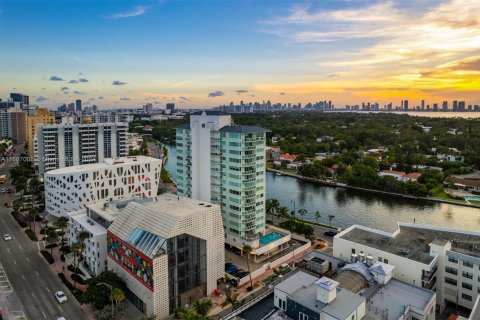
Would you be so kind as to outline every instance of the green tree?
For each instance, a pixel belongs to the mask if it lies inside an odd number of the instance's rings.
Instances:
[[[81,244],[81,251],[79,252],[81,259],[79,260],[83,260],[83,252],[85,248],[85,244],[84,241],[90,237],[90,233],[87,231],[83,230],[78,233],[76,238],[77,240],[77,242]]]
[[[277,216],[281,223],[284,220],[289,218],[288,208],[285,206],[280,206],[277,210]]]
[[[209,312],[212,307],[212,302],[209,300],[200,300],[202,299],[195,301],[194,306],[195,309],[197,313],[203,316],[207,316]]]
[[[253,249],[250,245],[244,244],[242,250],[245,255],[247,264],[247,268],[249,273],[250,281],[250,288],[254,289],[253,288],[253,284],[250,270],[249,263],[249,256]]]
[[[60,217],[54,222],[54,226],[58,229],[62,229],[61,237],[61,241],[63,245],[64,234],[64,231],[68,224],[68,218],[64,217]]]
[[[110,299],[114,300],[115,302],[115,313],[117,316],[118,319],[118,303],[124,300],[125,299],[125,295],[124,291],[119,288],[115,288],[115,286],[111,292]]]
[[[52,229],[50,229],[47,233],[46,235],[47,239],[47,244],[48,242],[51,247],[50,249],[51,251],[50,253],[52,256],[53,252],[53,246],[58,240],[58,235],[56,231]]]
[[[315,220],[318,225],[320,223],[321,215],[320,211],[316,211],[314,215],[315,215]]]
[[[328,217],[330,223],[330,225],[335,217],[335,215],[331,214],[329,214]]]
[[[303,219],[305,218],[303,217],[307,214],[307,210],[303,208],[301,209],[299,209],[298,212],[302,218]]]
[[[83,250],[83,243],[77,242],[76,242],[71,245],[71,250],[73,254],[74,260],[74,268],[77,268],[78,261],[77,256],[79,256]]]
[[[228,288],[225,292],[226,297],[225,301],[221,304],[221,307],[224,308],[229,305],[231,304],[233,309],[234,310],[240,307],[243,303],[243,301],[239,301],[238,298],[238,293],[234,293],[230,290]]]
[[[110,286],[115,289],[117,288],[126,293],[126,285],[124,281],[114,272],[110,270],[105,270],[97,276],[92,277],[86,281],[87,285],[87,289],[82,296],[82,301],[86,303],[90,303],[94,304],[95,308],[102,309],[110,304],[110,298],[112,294],[109,287],[104,285],[99,285],[100,283],[104,283]]]

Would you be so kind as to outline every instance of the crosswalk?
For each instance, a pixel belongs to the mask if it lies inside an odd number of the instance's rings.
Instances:
[[[13,290],[11,285],[9,281],[4,269],[2,265],[0,263],[0,291],[3,296],[7,296],[13,292]]]

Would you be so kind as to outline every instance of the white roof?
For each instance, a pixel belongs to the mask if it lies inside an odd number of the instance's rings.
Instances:
[[[323,277],[321,278],[315,282],[315,286],[316,285],[322,288],[326,289],[330,291],[337,287],[339,284],[339,282],[338,282],[326,277]]]
[[[220,209],[219,206],[201,201],[169,194],[164,194],[153,198],[152,202],[141,203],[135,202],[130,202],[121,212],[108,229],[116,235],[125,240],[136,227],[167,239],[188,231],[188,233],[197,236],[191,232],[202,234],[209,233],[206,231],[213,228],[214,219],[221,219]],[[211,209],[216,212],[213,216]]]
[[[277,285],[276,284],[275,288],[289,295],[293,294],[294,292],[303,287],[309,286],[315,282],[319,278],[302,271],[300,271],[287,278]]]
[[[105,234],[107,233],[107,229],[88,217],[84,210],[82,210],[80,214],[75,212],[71,214],[69,214],[71,218],[81,225],[86,231],[90,232],[93,236]]]
[[[377,261],[368,269],[372,272],[374,272],[382,275],[386,275],[390,274],[393,271],[395,267],[392,265],[386,264],[382,262],[378,261]]]
[[[111,168],[113,166],[120,166],[136,164],[151,163],[158,163],[159,166],[162,160],[150,157],[144,156],[131,156],[127,157],[111,158],[104,159],[104,161],[99,163],[95,163],[66,167],[53,170],[46,172],[44,176],[54,175],[58,175],[69,174],[78,172],[91,171],[100,169],[104,168],[105,169]]]

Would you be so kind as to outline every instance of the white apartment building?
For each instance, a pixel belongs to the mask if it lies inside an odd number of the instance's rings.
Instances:
[[[355,225],[339,233],[333,240],[333,255],[341,259],[362,262],[368,261],[373,262],[378,261],[395,266],[394,278],[416,286],[436,291],[438,309],[442,312],[446,305],[456,305],[471,310],[480,293],[480,232],[465,231],[425,225],[399,223],[396,231],[391,233],[361,226]]]
[[[159,184],[162,160],[144,156],[126,157],[105,159],[99,163],[81,165],[53,170],[46,172],[44,177],[45,185],[45,206],[47,212],[57,217],[64,216],[69,212],[81,210],[87,204],[99,201],[111,201],[116,199],[134,196],[148,198],[156,196]]]
[[[68,224],[67,241],[70,246],[74,243],[79,241],[78,236],[80,232],[87,231],[90,235],[89,239],[84,240],[84,265],[92,275],[98,275],[103,271],[107,269],[107,229],[121,212],[122,209],[130,202],[144,203],[153,201],[153,198],[147,198],[131,197],[129,198],[121,199],[107,202],[103,201],[86,205],[85,209],[80,210],[68,213],[69,220]]]
[[[108,268],[117,273],[127,284],[127,298],[146,315],[156,315],[158,320],[167,319],[177,307],[189,305],[200,298],[212,294],[217,287],[217,280],[224,277],[224,235],[220,207],[210,203],[169,194],[163,194],[146,203],[129,202],[108,229],[107,241],[108,245]]]
[[[202,111],[191,114],[189,124],[181,125],[176,128],[177,164],[177,191],[179,195],[217,204],[221,206],[225,231],[225,243],[241,249],[245,243],[251,246],[253,255],[266,255],[278,249],[291,239],[288,231],[273,230],[266,227],[265,214],[265,198],[266,194],[265,175],[266,154],[265,149],[267,129],[253,126],[240,126],[232,125],[232,116],[214,111]]]
[[[128,123],[100,123],[98,124],[90,123],[88,124],[61,124],[49,125],[39,124],[37,130],[37,155],[35,156],[38,162],[39,175],[41,175],[50,170],[84,164],[101,162],[106,158],[124,157],[128,155],[128,150],[126,144],[126,136],[128,129]]]

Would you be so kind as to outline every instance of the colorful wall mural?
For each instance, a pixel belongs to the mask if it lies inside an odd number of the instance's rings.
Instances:
[[[109,231],[107,232],[107,244],[108,256],[110,257],[126,270],[150,290],[153,291],[153,260],[146,256],[136,249]]]

